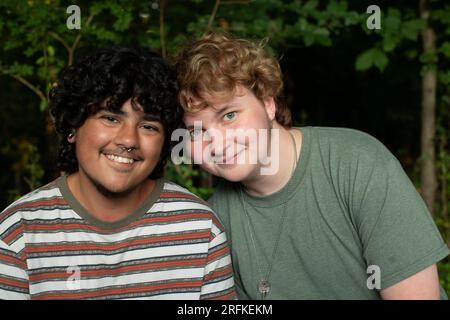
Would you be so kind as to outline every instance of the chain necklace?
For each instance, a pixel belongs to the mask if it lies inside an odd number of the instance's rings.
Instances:
[[[244,210],[246,218],[252,244],[254,252],[255,252],[256,262],[260,279],[257,288],[260,295],[261,293],[261,298],[265,299],[267,294],[270,292],[271,286],[269,280],[273,265],[275,260],[278,247],[287,214],[287,200],[284,204],[282,216],[274,247],[272,252],[271,259],[269,263],[265,277],[262,277],[262,271],[257,253],[256,247],[256,243],[254,237],[254,230],[253,225],[251,222],[250,216],[247,212],[245,203],[243,195],[243,189],[241,186],[240,191],[240,197]],[[288,132],[293,142],[295,154],[294,155],[294,163],[291,175],[291,178],[294,173],[295,169],[297,165],[297,148],[296,144],[295,139],[291,132],[288,129]]]

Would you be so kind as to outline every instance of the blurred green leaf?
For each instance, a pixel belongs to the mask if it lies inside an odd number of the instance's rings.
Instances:
[[[371,68],[374,63],[374,48],[367,50],[359,55],[358,56],[356,60],[355,66],[356,70],[361,71],[367,70]]]
[[[48,47],[47,45],[47,52],[50,57],[54,57],[55,55],[55,51],[54,47],[49,45]]]
[[[394,35],[395,34],[387,33],[384,37],[382,42],[383,50],[387,52],[393,51],[396,48],[400,41],[399,37]]]
[[[48,104],[47,100],[41,100],[39,110],[40,108],[41,113],[42,112],[46,110],[47,110],[48,106]]]
[[[384,71],[384,70],[387,65],[389,61],[388,57],[387,56],[383,51],[379,49],[375,49],[373,56],[374,61],[373,59],[374,64],[380,71]]]
[[[401,33],[405,38],[414,41],[418,40],[417,39],[417,37],[421,30],[425,27],[425,23],[423,20],[419,19],[414,19],[416,20],[412,20],[404,22],[401,27]]]
[[[445,43],[444,41],[439,49],[438,49],[440,53],[442,53],[445,57],[450,58],[450,41],[445,41]]]
[[[22,76],[31,76],[33,73],[33,68],[31,65],[21,64],[17,62],[14,62],[9,68],[9,73]]]
[[[355,65],[356,70],[362,71],[370,69],[373,66],[377,67],[381,71],[383,71],[387,65],[389,61],[385,53],[381,49],[377,48],[371,48],[362,53],[357,57]]]

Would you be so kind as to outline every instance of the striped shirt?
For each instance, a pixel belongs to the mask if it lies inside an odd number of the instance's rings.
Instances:
[[[0,298],[5,299],[226,299],[235,298],[230,253],[223,227],[206,203],[182,187],[162,179],[157,180],[156,187],[147,201],[126,219],[112,223],[101,222],[88,213],[72,195],[67,185],[66,177],[62,176],[51,183],[24,196],[5,209],[0,215]]]

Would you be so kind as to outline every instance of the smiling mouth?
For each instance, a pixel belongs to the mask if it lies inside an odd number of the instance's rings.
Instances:
[[[110,160],[118,163],[125,164],[133,164],[136,160],[131,158],[120,156],[115,155],[111,154],[105,154],[106,157]]]
[[[231,157],[226,159],[222,159],[222,161],[221,162],[217,162],[218,165],[226,165],[237,164],[238,162],[238,156],[245,150],[241,150],[235,154]]]

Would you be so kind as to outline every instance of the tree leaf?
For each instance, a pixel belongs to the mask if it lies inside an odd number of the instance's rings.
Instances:
[[[396,48],[400,41],[399,37],[391,33],[386,32],[384,36],[382,44],[383,48],[384,51],[388,52],[392,51]]]
[[[46,110],[47,110],[48,106],[48,104],[47,100],[41,100],[40,105],[40,111],[42,111],[42,112]]]
[[[374,64],[380,71],[384,71],[384,70],[387,65],[389,61],[389,60],[386,54],[381,49],[376,48],[374,51],[373,57],[374,59]]]
[[[383,29],[389,31],[387,32],[393,33],[398,32],[401,26],[401,14],[399,10],[391,8],[389,8],[387,14],[383,20],[383,15],[381,22]]]
[[[54,57],[55,53],[55,51],[54,47],[49,45],[48,47],[47,45],[47,50],[48,54],[50,57]]]
[[[425,26],[425,22],[423,20],[419,19],[414,19],[416,20],[412,20],[404,22],[401,27],[401,32],[402,36],[409,40],[416,41],[419,33]]]
[[[374,48],[371,48],[358,55],[355,65],[356,70],[361,71],[367,70],[371,68],[374,63]]]
[[[445,41],[441,46],[439,49],[439,52],[443,54],[445,57],[450,58],[450,43],[449,41]]]

